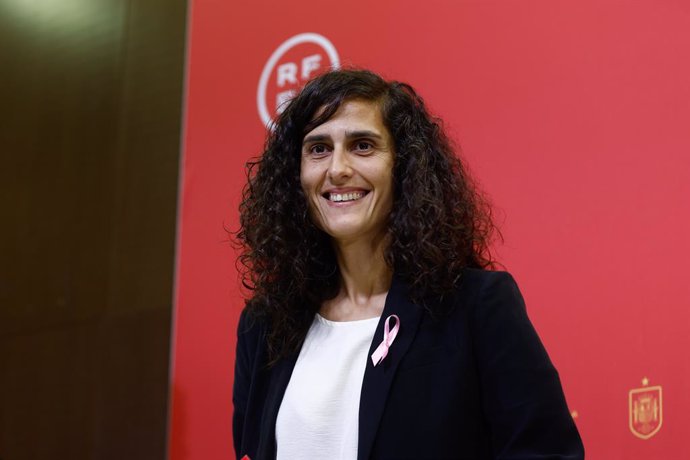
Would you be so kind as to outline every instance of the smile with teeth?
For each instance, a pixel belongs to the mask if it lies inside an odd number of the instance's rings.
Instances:
[[[328,193],[324,196],[329,200],[335,202],[342,202],[353,201],[361,199],[366,193],[362,191],[356,191],[358,192],[340,193]]]

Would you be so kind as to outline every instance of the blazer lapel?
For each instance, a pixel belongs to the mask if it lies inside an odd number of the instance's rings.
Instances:
[[[398,279],[394,278],[389,292],[387,296],[383,312],[379,322],[367,357],[367,361],[360,398],[359,421],[358,460],[369,460],[380,421],[385,408],[388,392],[399,363],[409,348],[416,334],[424,309],[408,300],[406,286]],[[400,321],[400,327],[397,335],[385,359],[374,368],[370,356],[383,340],[383,334],[385,319],[392,314],[397,315]]]
[[[257,459],[275,459],[277,454],[276,451],[276,437],[275,432],[277,416],[284,395],[298,356],[296,353],[294,356],[282,360],[277,363],[271,373],[269,388],[264,408],[263,421],[257,451]]]

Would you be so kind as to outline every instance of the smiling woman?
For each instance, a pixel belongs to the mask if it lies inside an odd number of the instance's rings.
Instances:
[[[386,81],[369,71],[341,70],[327,73],[309,82],[276,120],[262,156],[248,164],[248,183],[244,191],[238,240],[243,244],[244,283],[252,292],[239,323],[235,377],[233,426],[236,455],[259,459],[326,458],[330,459],[441,458],[583,458],[583,447],[564,400],[558,376],[526,314],[521,295],[510,274],[494,271],[489,248],[494,231],[490,210],[442,130],[440,121],[429,115],[421,98],[408,84]]]
[[[310,216],[315,225],[333,238],[338,244],[374,241],[384,244],[388,216],[392,210],[393,194],[392,172],[394,162],[393,142],[390,134],[383,122],[379,105],[375,102],[363,100],[351,100],[343,103],[329,120],[315,128],[305,136],[303,143],[300,172],[301,185],[308,202]],[[372,252],[383,254],[383,248]]]

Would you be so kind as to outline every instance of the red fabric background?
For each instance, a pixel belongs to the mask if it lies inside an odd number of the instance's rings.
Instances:
[[[259,77],[271,54],[288,38],[307,31],[320,34],[334,43],[343,64],[365,67],[412,84],[443,119],[480,182],[493,199],[506,243],[498,248],[500,259],[520,283],[532,319],[559,370],[570,408],[574,412],[590,459],[690,459],[690,447],[686,441],[690,419],[690,284],[686,264],[690,249],[690,6],[678,0],[619,1],[607,0],[554,1],[550,0],[325,2],[308,0],[289,2],[228,2],[197,0],[192,5],[178,253],[178,263],[172,380],[171,459],[201,460],[226,459],[231,457],[231,392],[236,321],[243,304],[234,267],[234,255],[223,227],[235,229],[245,160],[260,153],[265,131],[255,104]],[[663,388],[663,426],[648,441],[633,436],[628,425],[628,392],[642,386],[642,377]],[[294,49],[279,62],[298,60],[320,50],[316,45]],[[272,101],[278,91],[274,72],[268,90]]]

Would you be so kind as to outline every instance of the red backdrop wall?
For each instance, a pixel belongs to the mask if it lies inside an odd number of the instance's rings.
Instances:
[[[233,2],[195,0],[191,8],[186,119],[180,213],[172,385],[170,458],[196,460],[225,459],[232,455],[231,402],[236,321],[243,304],[234,266],[234,255],[223,227],[236,229],[245,160],[260,153],[265,131],[257,101],[262,72],[266,71],[266,110],[275,114],[276,102],[320,67],[329,66],[336,54],[342,64],[366,67],[414,85],[446,123],[474,172],[495,202],[506,243],[498,248],[498,256],[522,287],[532,319],[559,370],[569,404],[582,435],[590,459],[690,459],[690,446],[686,441],[690,424],[690,285],[687,266],[690,228],[690,5],[679,0],[619,1],[612,0],[403,1],[328,3],[314,0]],[[313,41],[279,48],[292,37],[305,33],[319,34],[335,49]],[[631,418],[631,410],[648,408],[657,403],[657,411],[645,428]],[[646,402],[641,400],[640,388],[648,388]]]

